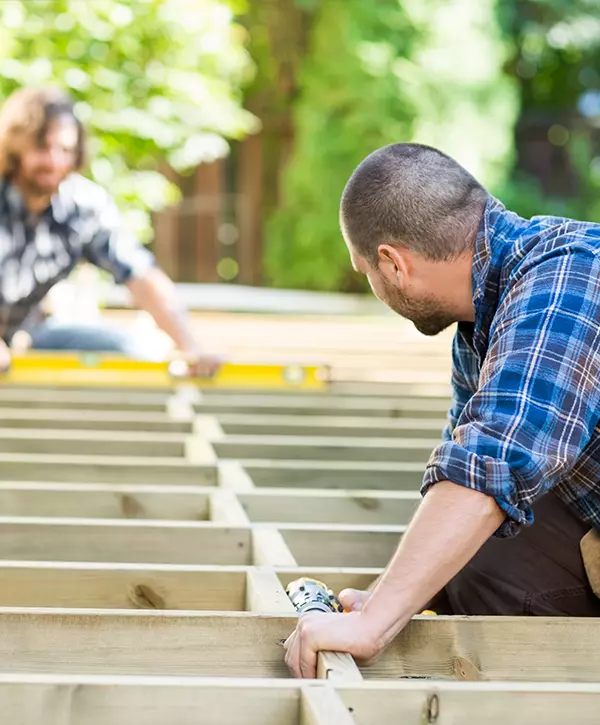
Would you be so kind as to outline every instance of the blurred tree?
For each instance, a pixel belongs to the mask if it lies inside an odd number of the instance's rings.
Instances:
[[[346,180],[357,164],[372,150],[387,143],[412,140],[435,144],[454,156],[490,184],[499,184],[509,163],[516,103],[512,85],[500,76],[506,52],[496,21],[494,0],[380,0],[375,4],[357,0],[321,0],[320,4],[305,0],[301,5],[314,10],[307,53],[299,73],[297,99],[293,108],[294,146],[283,178],[281,200],[267,227],[266,272],[272,284],[319,289],[364,289],[364,282],[353,275],[338,227],[338,202]]]
[[[90,177],[107,187],[126,210],[126,219],[133,230],[148,240],[151,234],[149,212],[178,199],[178,190],[159,171],[165,161],[178,171],[190,170],[203,161],[211,161],[228,153],[225,138],[237,138],[256,128],[256,118],[241,107],[241,86],[251,79],[252,63],[245,47],[246,31],[233,22],[233,13],[245,11],[244,0],[93,0],[3,0],[0,4],[0,101],[16,88],[26,84],[57,83],[68,89],[77,101],[76,112],[92,133]]]
[[[522,113],[515,130],[516,160],[514,171],[507,184],[500,191],[505,201],[523,215],[548,213],[600,221],[600,21],[598,0],[498,0],[499,17],[507,37],[512,39],[513,50],[506,71],[518,84]]]

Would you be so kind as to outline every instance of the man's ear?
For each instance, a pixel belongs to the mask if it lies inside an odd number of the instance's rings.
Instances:
[[[401,248],[388,244],[381,244],[378,248],[378,256],[379,268],[382,274],[391,282],[397,285],[399,284],[404,287],[407,283],[410,271],[410,261],[406,252]]]

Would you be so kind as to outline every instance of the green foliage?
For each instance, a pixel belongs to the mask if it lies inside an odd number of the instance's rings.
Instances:
[[[512,39],[513,51],[507,70],[519,85],[522,112],[516,138],[519,161],[512,177],[500,192],[507,203],[524,216],[545,213],[575,217],[600,222],[600,53],[600,23],[597,0],[498,0],[498,12],[506,35]]]
[[[255,127],[255,118],[241,107],[241,86],[249,80],[253,68],[245,47],[245,31],[232,21],[232,12],[244,11],[245,3],[227,3],[214,0],[96,0],[3,0],[0,4],[0,100],[24,84],[56,83],[68,89],[77,101],[76,112],[92,133],[90,176],[109,189],[126,210],[129,224],[147,239],[150,234],[149,212],[177,199],[179,191],[158,171],[165,160],[179,171],[190,170],[200,162],[218,158],[228,153],[226,138],[238,138]]]
[[[318,289],[358,289],[361,282],[353,275],[338,226],[338,203],[345,183],[356,165],[373,149],[388,143],[413,140],[440,146],[492,185],[500,183],[510,162],[511,130],[517,101],[511,84],[501,79],[501,69],[506,50],[494,21],[494,0],[381,0],[375,4],[357,0],[323,0],[314,19],[308,52],[301,72],[299,98],[294,108],[295,144],[283,181],[283,199],[268,225],[266,271],[273,284]]]

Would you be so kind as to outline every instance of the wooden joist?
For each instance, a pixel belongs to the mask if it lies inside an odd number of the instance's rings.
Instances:
[[[285,566],[202,565],[110,563],[105,562],[11,561],[2,560],[0,564],[0,607],[33,607],[182,610],[264,611],[271,612],[292,611],[290,604],[284,611],[279,605],[274,611],[267,606],[271,592],[264,587],[257,587],[257,581],[280,582],[271,589],[276,592],[275,600],[280,604],[280,596],[285,596],[284,604],[289,604],[283,590],[290,582],[303,576],[322,578],[337,592],[346,587],[365,588],[377,577],[381,569],[332,568]]]
[[[298,619],[284,587],[302,575],[320,579],[337,592],[346,587],[366,589],[389,560],[419,502],[424,463],[438,439],[449,401],[441,387],[424,394],[415,381],[391,388],[333,386],[327,393],[185,392],[0,389],[0,710],[7,721],[25,725],[174,725],[195,725],[199,720],[227,725],[381,725],[468,722],[562,725],[574,715],[579,723],[596,723],[600,705],[600,631],[595,620],[485,617],[416,617],[372,667],[359,668],[345,653],[321,653],[316,683],[290,680],[281,643],[295,628]]]
[[[256,489],[251,493],[238,493],[238,499],[252,522],[262,522],[343,524],[404,525],[409,522],[422,498],[417,491],[382,491],[359,490],[355,491],[316,489]]]
[[[294,630],[296,616],[218,612],[192,612],[0,608],[0,672],[76,673],[87,674],[165,674],[208,676],[272,677],[283,678],[288,676],[280,643]],[[391,679],[421,677],[480,681],[491,680],[555,682],[598,682],[600,678],[600,632],[595,619],[476,617],[423,617],[413,619],[374,665],[362,669],[363,676],[369,679]]]
[[[323,393],[319,395],[305,394],[272,395],[211,393],[203,395],[201,402],[195,405],[195,409],[198,414],[209,414],[213,415],[241,413],[252,414],[277,414],[281,413],[299,415],[344,415],[374,418],[433,418],[437,420],[444,418],[447,413],[449,402],[447,398],[433,398],[423,400],[417,397],[393,398],[367,398],[360,396],[340,396]]]
[[[216,489],[212,487],[168,485],[135,485],[119,484],[4,481],[0,483],[0,510],[4,516],[65,517],[115,519],[123,518],[202,521],[211,519],[210,500]]]
[[[280,487],[289,487],[337,489],[360,489],[417,491],[422,482],[423,476],[423,465],[418,463],[409,463],[366,461],[329,461],[307,460],[244,459],[239,462],[257,487],[275,488]]]
[[[252,563],[251,532],[249,528],[224,526],[210,522],[79,519],[74,518],[52,519],[25,517],[0,517],[0,550],[6,559],[36,561],[64,561],[202,564],[240,565]]]
[[[288,415],[284,414],[252,415],[247,413],[231,414],[218,414],[218,419],[224,433],[230,435],[309,436],[323,436],[344,437],[354,439],[377,438],[438,438],[445,424],[445,419],[425,418],[387,418],[383,420],[375,417],[332,415]]]
[[[83,411],[76,409],[29,409],[1,407],[0,412],[0,425],[4,427],[32,429],[39,428],[58,430],[66,429],[106,431],[140,431],[156,433],[192,433],[192,421],[176,421],[165,412],[130,411],[125,410],[119,411],[89,408]]]
[[[438,441],[431,439],[367,438],[358,445],[356,441],[345,437],[235,435],[225,435],[209,437],[168,432],[104,431],[68,429],[62,430],[0,428],[0,453],[26,453],[72,455],[79,453],[90,455],[145,457],[183,457],[189,449],[195,456],[199,450],[204,456],[203,448],[209,443],[221,459],[304,459],[384,462],[389,461],[426,463],[429,456]]]
[[[98,456],[82,454],[65,455],[49,453],[0,453],[0,481],[28,481],[71,482],[86,481],[103,483],[148,484],[174,484],[200,486],[217,485],[217,473],[216,462],[213,456],[207,455],[203,463],[198,457],[193,463],[183,458],[171,458],[163,457],[145,458],[133,456]]]
[[[125,725],[142,722],[146,725],[198,725],[200,712],[204,722],[230,725],[385,725],[457,722],[505,725],[509,712],[511,725],[529,725],[540,722],[546,725],[563,725],[574,717],[582,725],[596,725],[600,708],[600,685],[575,683],[482,683],[418,682],[309,683],[241,678],[219,678],[77,675],[0,674],[0,710],[8,722],[25,725]]]

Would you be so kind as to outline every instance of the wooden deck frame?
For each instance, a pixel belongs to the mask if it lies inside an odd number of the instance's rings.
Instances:
[[[284,595],[284,586],[303,575],[324,579],[336,592],[346,587],[365,588],[378,576],[380,569],[325,567],[218,565],[149,564],[94,562],[16,561],[1,560],[0,565],[0,607],[33,607],[133,609],[220,611],[251,611],[292,612],[291,608],[270,610],[268,606],[272,593],[276,602]],[[263,585],[267,579],[270,586]],[[255,600],[262,602],[260,607]]]
[[[77,674],[170,674],[199,676],[288,677],[280,643],[295,628],[296,616],[249,613],[38,609],[0,608],[0,672],[48,672]],[[367,679],[424,678],[476,681],[497,680],[551,682],[598,682],[600,678],[600,629],[596,619],[481,617],[415,617],[375,664],[361,671]]]
[[[600,703],[600,633],[597,620],[484,618],[415,618],[374,666],[360,671],[349,656],[329,653],[320,656],[319,675],[330,682],[300,683],[287,679],[280,642],[295,626],[295,613],[285,593],[285,584],[301,575],[316,576],[337,590],[345,586],[365,587],[387,562],[419,498],[416,490],[422,467],[416,457],[412,463],[299,460],[298,449],[316,444],[301,434],[314,422],[321,442],[348,451],[357,443],[322,441],[329,423],[340,437],[349,429],[368,440],[363,449],[409,448],[409,425],[395,425],[394,439],[382,444],[377,433],[408,411],[337,396],[338,415],[326,415],[315,403],[313,412],[287,401],[302,423],[287,415],[289,441],[282,438],[286,424],[281,413],[265,416],[259,435],[243,431],[245,413],[224,413],[208,436],[189,421],[176,421],[172,430],[164,412],[152,411],[157,402],[142,394],[125,409],[123,428],[111,428],[110,417],[119,415],[117,406],[77,435],[77,443],[121,441],[129,447],[124,479],[105,478],[109,465],[99,449],[96,458],[56,453],[24,455],[48,478],[70,470],[53,484],[25,480],[30,468],[19,468],[19,480],[0,483],[0,500],[14,509],[0,520],[0,546],[18,560],[0,562],[0,711],[19,725],[94,725],[143,721],[145,725],[196,724],[199,712],[224,724],[376,725],[477,720],[496,725],[511,712],[511,722],[526,725],[542,717],[546,724],[557,725],[576,713],[578,723],[596,722]],[[97,562],[54,561],[60,550],[81,556],[98,554]],[[344,425],[346,411],[360,410],[363,403],[367,425]],[[26,410],[6,437],[26,440]],[[191,474],[181,482],[157,478],[179,458],[173,469]],[[432,416],[412,420],[413,430],[430,431],[440,422]],[[237,460],[220,461],[204,452],[207,440]],[[48,431],[53,412],[48,409],[37,440],[60,440]],[[75,474],[100,469],[98,484],[80,484]],[[159,440],[184,447],[177,455],[160,456]],[[75,407],[61,417],[66,437],[79,412]],[[295,460],[273,460],[276,446],[289,446]],[[27,547],[53,561],[18,561]],[[237,539],[241,559],[229,564],[229,542]],[[37,499],[42,518],[20,516]],[[222,405],[216,394],[198,404],[205,409]],[[69,496],[75,504],[70,518],[59,515]],[[154,430],[138,435],[135,420],[157,426]],[[188,563],[196,558],[210,548],[210,564]],[[386,475],[391,489],[407,485],[407,491],[377,490]],[[253,406],[252,395],[236,393],[237,401]],[[139,466],[130,460],[139,456],[158,457]],[[190,481],[198,470],[210,471],[205,480]],[[143,538],[151,530],[155,549]],[[270,402],[293,396],[269,395]],[[226,431],[228,416],[237,432]],[[126,563],[121,553],[141,563]],[[88,508],[97,518],[81,516]],[[114,677],[115,671],[136,676]],[[311,490],[292,488],[300,482]]]
[[[395,682],[331,683],[222,678],[73,675],[21,675],[0,675],[0,708],[7,721],[21,725],[129,725],[140,722],[151,725],[197,725],[200,711],[205,722],[224,725],[396,725],[400,722],[410,725],[420,725],[432,718],[436,722],[480,722],[489,725],[505,725],[508,711],[514,725],[526,725],[543,720],[545,725],[563,725],[574,717],[583,725],[595,725],[600,707],[600,686],[596,684],[564,683],[461,683]]]

